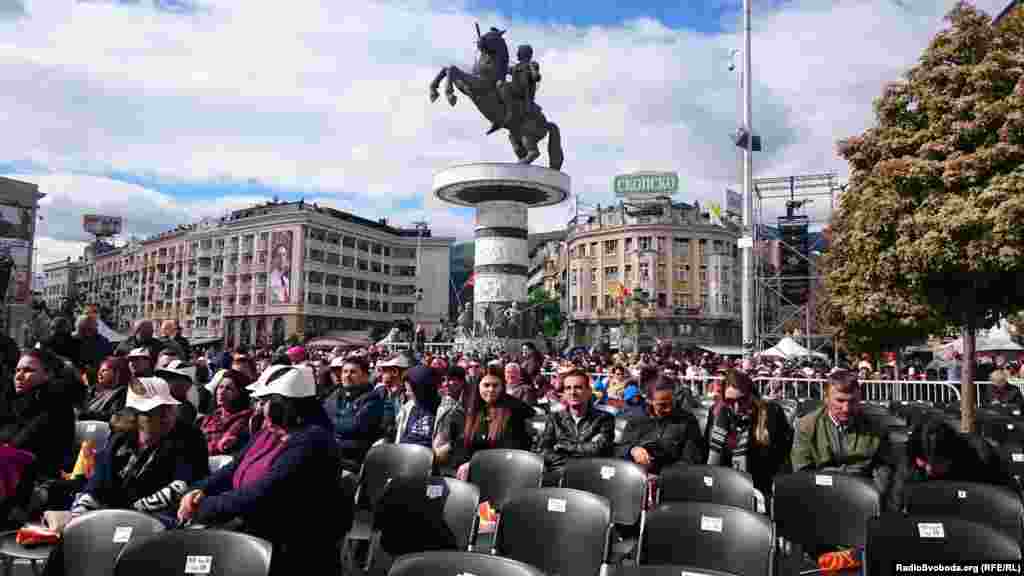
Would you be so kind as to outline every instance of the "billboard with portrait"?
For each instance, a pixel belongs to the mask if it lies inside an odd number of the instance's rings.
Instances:
[[[271,232],[271,263],[270,280],[271,304],[284,304],[291,303],[293,288],[291,282],[291,269],[294,232],[289,230]]]

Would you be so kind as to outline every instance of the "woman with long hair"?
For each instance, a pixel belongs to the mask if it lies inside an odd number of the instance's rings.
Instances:
[[[531,443],[527,428],[527,422],[531,409],[520,401],[506,393],[502,370],[496,366],[488,366],[478,385],[467,388],[465,417],[460,430],[453,430],[451,435],[453,448],[452,463],[457,469],[457,477],[464,480],[468,477],[469,462],[475,452],[479,450],[499,448],[529,450]]]
[[[395,439],[396,443],[412,443],[432,448],[435,425],[435,418],[440,401],[438,390],[442,374],[437,369],[423,365],[412,367],[405,375],[405,384],[407,401],[403,404],[398,414]]]
[[[97,371],[96,385],[89,391],[84,410],[78,414],[79,421],[94,420],[109,422],[114,415],[122,411],[125,406],[131,375],[126,358],[121,357],[109,356],[102,360]]]
[[[243,447],[249,438],[249,424],[254,412],[250,405],[250,396],[247,388],[251,382],[245,374],[235,370],[229,369],[219,371],[207,386],[215,396],[215,409],[211,415],[203,417],[200,421],[200,427],[206,438],[210,456],[231,454]]]
[[[731,368],[725,374],[721,398],[713,405],[709,415],[710,428],[708,464],[729,466],[748,473],[752,476],[756,488],[766,495],[771,493],[772,480],[775,475],[788,471],[793,435],[782,409],[776,404],[764,401],[754,392],[752,379],[745,373]]]

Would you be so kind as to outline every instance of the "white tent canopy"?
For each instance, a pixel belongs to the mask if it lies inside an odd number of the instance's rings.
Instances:
[[[801,345],[793,339],[789,337],[785,337],[774,346],[758,354],[758,356],[766,356],[787,359],[811,356],[819,357],[825,359],[829,358],[825,354],[812,351]]]

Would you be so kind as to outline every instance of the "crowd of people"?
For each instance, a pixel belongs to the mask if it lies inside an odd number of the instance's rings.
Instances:
[[[823,371],[824,395],[812,409],[796,415],[795,405],[761,392],[753,380],[766,365],[734,363],[711,354],[663,352],[634,356],[581,353],[565,359],[542,354],[529,343],[516,352],[484,357],[463,354],[389,353],[383,349],[312,351],[300,346],[234,350],[208,354],[194,352],[172,323],[161,325],[158,337],[151,323],[141,322],[131,337],[115,348],[96,334],[94,321],[84,316],[75,335],[57,329],[48,340],[18,353],[3,407],[0,445],[7,478],[1,518],[12,528],[40,516],[57,533],[77,516],[103,508],[133,509],[151,514],[170,528],[225,525],[269,540],[274,546],[274,574],[297,562],[323,574],[337,571],[337,544],[349,527],[344,514],[353,504],[346,478],[353,484],[370,449],[384,443],[415,443],[433,451],[435,473],[465,479],[474,453],[495,448],[530,450],[544,456],[544,485],[557,486],[568,460],[608,456],[634,462],[648,473],[653,486],[662,470],[687,463],[727,466],[749,473],[767,509],[774,477],[794,470],[829,470],[872,478],[890,508],[899,509],[905,484],[941,478],[1008,484],[1014,482],[991,445],[935,419],[918,422],[907,443],[895,449],[886,430],[866,415],[856,369]],[[74,444],[76,420],[107,422],[112,435],[96,454],[92,474],[68,475],[81,453]],[[991,401],[1022,404],[1020,391],[1003,380]],[[59,545],[46,568],[51,575],[63,571]],[[211,471],[210,456],[227,456],[231,463]],[[330,520],[303,530],[322,511],[330,511]]]

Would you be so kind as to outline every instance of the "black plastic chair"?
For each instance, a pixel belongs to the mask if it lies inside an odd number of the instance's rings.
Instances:
[[[358,508],[371,510],[385,489],[389,480],[399,478],[426,478],[431,474],[433,462],[433,452],[430,448],[416,444],[400,443],[398,444],[384,444],[371,448],[365,458],[361,468],[359,485],[356,495],[356,504]]]
[[[609,566],[605,576],[685,576],[693,575],[696,576],[735,576],[735,575],[719,571],[688,566],[676,565],[650,565],[636,566],[627,564],[616,566]]]
[[[1015,478],[1019,486],[1024,475],[1024,445],[1016,442],[1009,442],[999,446],[1000,454],[1003,460],[1007,470],[1010,475]]]
[[[795,473],[777,476],[774,481],[772,505],[772,515],[778,536],[800,545],[806,550],[813,551],[826,546],[864,546],[867,521],[880,513],[881,498],[872,481],[865,478],[840,474],[830,474],[811,471],[803,471]]]
[[[64,564],[64,572],[66,576],[110,576],[119,553],[132,540],[165,531],[163,524],[153,517],[139,512],[128,510],[100,510],[83,515],[68,523],[63,533],[62,541]]]
[[[896,571],[896,564],[956,562],[974,561],[993,562],[1018,562],[1022,559],[1019,543],[1003,533],[986,525],[955,517],[907,516],[897,513],[887,513],[869,521],[867,525],[864,573],[869,576],[894,576],[907,573]]]
[[[539,569],[513,559],[490,555],[466,552],[434,551],[403,556],[395,560],[387,576],[452,576],[458,574],[473,574],[483,576],[544,576]]]
[[[114,576],[180,576],[184,574],[206,574],[210,576],[265,576],[269,574],[272,552],[272,545],[265,540],[241,533],[218,530],[175,530],[152,535],[144,538],[134,539],[125,546],[114,565]]]
[[[481,501],[489,502],[499,512],[511,496],[518,491],[527,488],[539,488],[543,477],[544,461],[540,455],[523,450],[501,449],[491,449],[474,452],[470,462],[468,480],[479,487]]]
[[[376,509],[369,557],[366,564],[368,571],[374,564],[379,549],[384,550],[389,557],[431,550],[449,549],[455,551],[467,551],[473,541],[478,520],[479,490],[475,485],[453,478],[431,477],[426,479],[410,478],[398,479],[391,482],[379,501]]]
[[[607,557],[612,518],[611,508],[606,498],[584,491],[565,488],[541,488],[519,491],[507,501],[499,517],[495,542],[495,553],[533,565],[547,573],[562,576],[596,576]]]
[[[106,422],[94,420],[76,421],[75,442],[76,448],[86,441],[91,440],[97,451],[104,448],[111,434],[109,424]]]
[[[741,508],[705,502],[679,502],[661,505],[647,515],[645,534],[640,544],[639,565],[682,565],[719,571],[744,576],[763,576],[769,573],[772,559],[773,539],[771,521],[764,515]]]
[[[612,521],[618,529],[612,547],[610,562],[615,563],[632,552],[635,548],[643,529],[644,507],[647,497],[648,484],[644,470],[636,464],[620,459],[592,458],[594,459],[570,459],[566,464],[562,479],[562,487],[586,491],[606,498],[610,503],[613,515]],[[632,537],[626,534],[637,534]]]
[[[757,508],[754,483],[750,475],[732,468],[722,466],[677,464],[661,472],[658,487],[658,503],[685,502],[705,502],[738,507],[757,513]]]
[[[906,511],[910,515],[933,516],[952,516],[984,524],[1002,532],[1017,542],[1024,541],[1024,507],[1018,494],[1009,488],[992,485],[964,482],[942,481],[930,481],[907,485],[904,499]]]

